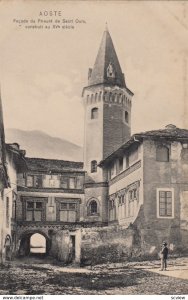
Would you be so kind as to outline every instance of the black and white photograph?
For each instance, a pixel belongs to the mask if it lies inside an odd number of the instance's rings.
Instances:
[[[0,4],[0,299],[43,300],[59,295],[130,295],[144,299],[150,295],[172,300],[187,299],[188,291],[188,1],[104,1],[32,0],[28,1],[2,0]]]

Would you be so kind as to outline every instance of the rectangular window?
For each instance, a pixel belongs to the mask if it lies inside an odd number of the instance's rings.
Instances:
[[[163,145],[159,145],[158,147],[157,145],[156,152],[156,160],[162,162],[168,162],[169,160],[169,148]]]
[[[160,218],[173,218],[174,216],[174,193],[173,189],[157,189],[157,217]]]
[[[109,174],[110,179],[112,179],[114,175],[114,165],[113,163],[110,167]]]
[[[69,180],[69,188],[71,189],[75,189],[76,187],[76,178],[72,177],[70,177]]]
[[[130,167],[129,166],[129,156],[127,154],[126,159],[126,168]]]
[[[76,203],[66,203],[62,202],[61,204],[60,202],[60,213],[59,218],[60,216],[60,221],[65,222],[76,222],[77,212],[77,207]]]
[[[123,158],[122,156],[119,160],[119,172],[122,172],[123,168]]]
[[[32,202],[28,201],[27,204],[27,209],[34,209],[34,202]]]
[[[129,191],[129,199],[130,201],[137,200],[137,189],[136,188]]]
[[[35,175],[34,178],[34,186],[38,188],[42,188],[42,175]]]
[[[30,175],[27,175],[27,187],[33,187],[34,185],[34,176]]]
[[[34,187],[41,188],[42,186],[42,175],[27,175],[27,187]]]
[[[60,181],[60,188],[67,189],[80,189],[82,187],[82,183],[80,179],[80,178],[75,177],[61,176]]]
[[[36,209],[42,209],[42,202],[36,202]]]
[[[27,201],[26,206],[26,221],[42,221],[43,207],[43,202],[39,201]]]
[[[67,189],[68,187],[68,177],[64,176],[61,176],[60,181],[60,187],[64,189]]]
[[[63,210],[67,210],[68,208],[68,203],[61,203],[60,205],[60,209]]]
[[[172,192],[168,191],[160,191],[159,194],[159,215],[162,216],[172,216]]]
[[[83,177],[79,176],[78,178],[77,176],[77,181],[76,186],[77,184],[77,189],[82,189],[83,187]]]
[[[109,220],[112,221],[116,220],[116,211],[115,200],[110,200],[109,203]]]

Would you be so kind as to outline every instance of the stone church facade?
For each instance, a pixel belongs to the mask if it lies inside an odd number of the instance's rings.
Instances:
[[[173,125],[167,125],[164,129],[140,133],[131,136],[131,110],[133,93],[127,87],[110,34],[107,28],[104,33],[93,69],[89,69],[88,76],[88,85],[83,88],[82,97],[85,111],[84,156],[84,162],[79,162],[25,157],[22,151],[17,147],[16,151],[21,153],[16,163],[15,172],[17,179],[17,187],[14,191],[14,223],[12,227],[12,250],[15,255],[28,255],[30,251],[30,240],[32,235],[36,233],[42,234],[46,239],[46,252],[51,255],[66,263],[74,262],[81,264],[90,264],[108,261],[118,261],[127,259],[131,257],[142,257],[155,256],[159,252],[162,241],[166,240],[172,252],[188,251],[188,130],[177,128]]]

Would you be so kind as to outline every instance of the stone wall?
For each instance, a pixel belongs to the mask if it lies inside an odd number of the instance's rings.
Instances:
[[[123,261],[136,256],[136,257],[140,256],[140,241],[139,234],[137,231],[137,229],[132,226],[128,228],[115,225],[101,228],[88,228],[82,229],[81,252],[81,262],[80,260],[81,265],[93,265],[101,263]]]
[[[140,246],[140,238],[137,229],[132,226],[128,228],[114,225],[115,226],[102,227],[97,227],[77,229],[75,231],[65,230],[60,230],[54,233],[51,238],[51,248],[49,254],[57,259],[63,263],[67,264],[73,262],[75,262],[81,265],[93,265],[101,263],[112,262],[124,261],[130,258],[139,257],[141,253]],[[73,247],[72,241],[72,237],[76,238],[75,239],[75,244]]]

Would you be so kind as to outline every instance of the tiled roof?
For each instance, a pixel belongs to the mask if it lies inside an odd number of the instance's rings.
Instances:
[[[135,135],[135,136],[148,137],[159,137],[176,138],[188,138],[188,130],[186,129],[177,128],[175,125],[169,124],[164,129],[154,130],[143,132],[136,134]]]
[[[32,171],[49,172],[53,172],[72,171],[83,171],[83,162],[66,161],[62,160],[49,159],[35,158],[28,158],[27,156],[26,161],[28,168],[28,170]]]
[[[120,156],[121,156],[124,150],[127,149],[134,144],[140,142],[144,139],[159,139],[161,138],[169,140],[188,140],[188,130],[186,129],[177,128],[175,125],[169,124],[164,129],[154,130],[138,133],[133,135],[127,142],[123,144],[113,152],[107,157],[99,163],[100,167],[106,164],[111,162],[115,157]]]

